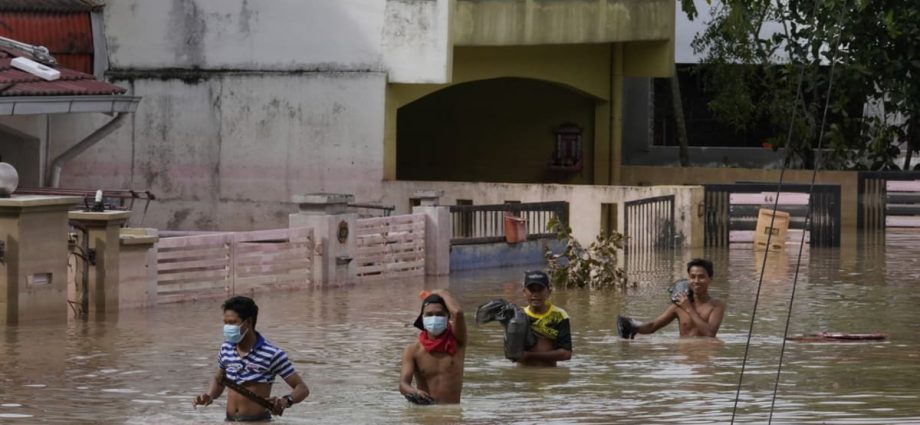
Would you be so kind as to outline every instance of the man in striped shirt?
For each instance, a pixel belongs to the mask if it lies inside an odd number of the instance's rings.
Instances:
[[[285,409],[305,399],[310,392],[302,379],[295,371],[284,351],[267,340],[255,330],[258,313],[258,307],[250,297],[236,296],[225,301],[222,307],[224,311],[224,342],[221,346],[218,356],[219,369],[211,381],[208,391],[196,397],[194,404],[207,406],[222,394],[225,380],[243,387],[242,391],[252,393],[248,395],[232,390],[228,393],[227,410],[227,421],[268,421],[272,414],[281,415]],[[282,397],[270,397],[272,383],[279,374],[292,389],[291,393]],[[256,397],[267,399],[270,409],[257,402]]]

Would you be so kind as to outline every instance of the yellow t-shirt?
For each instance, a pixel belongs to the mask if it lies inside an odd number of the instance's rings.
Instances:
[[[539,336],[554,341],[555,348],[563,348],[570,351],[572,350],[570,319],[566,311],[556,306],[551,303],[547,303],[548,307],[547,311],[541,314],[534,313],[529,306],[524,308],[525,313],[531,318],[531,329]]]

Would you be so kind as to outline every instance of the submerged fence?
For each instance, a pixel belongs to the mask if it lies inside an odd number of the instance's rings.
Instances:
[[[311,286],[314,242],[312,228],[292,228],[250,232],[222,233],[166,238],[159,240],[157,251],[157,290],[158,302],[163,303],[210,298],[220,298],[235,294],[251,293],[272,288],[298,288]]]
[[[358,280],[415,276],[425,275],[425,214],[411,214],[390,217],[362,219],[357,220],[356,239],[357,250],[355,258]]]
[[[552,238],[556,235],[546,229],[551,218],[555,217],[564,225],[568,225],[569,219],[568,202],[558,201],[556,202],[516,203],[485,205],[455,205],[450,207],[452,232],[451,245],[477,244],[501,242],[505,240],[504,219],[506,215],[511,215],[525,220],[528,239]]]
[[[741,182],[742,183],[705,185],[705,192],[704,238],[706,247],[717,247],[728,246],[730,242],[730,232],[734,230],[753,230],[756,224],[759,207],[773,209],[778,183]],[[791,213],[790,228],[809,231],[811,246],[833,247],[840,245],[841,223],[841,189],[838,185],[782,184],[779,209]],[[737,194],[757,194],[764,197],[762,203],[758,205],[745,201],[739,203]],[[805,226],[805,214],[810,214],[807,230]],[[804,203],[795,194],[805,195]],[[736,201],[732,203],[732,196],[736,196]],[[783,198],[792,200],[784,203]]]

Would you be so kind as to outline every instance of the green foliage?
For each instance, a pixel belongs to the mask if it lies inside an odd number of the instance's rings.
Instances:
[[[617,251],[623,249],[624,237],[621,233],[613,232],[608,236],[600,235],[586,249],[571,236],[571,229],[567,226],[561,224],[554,216],[547,224],[547,229],[556,234],[558,240],[565,242],[565,249],[559,254],[554,254],[546,247],[544,253],[548,267],[548,274],[555,285],[567,288],[613,289],[626,287],[627,283],[626,273],[618,264]]]
[[[710,108],[718,119],[741,131],[756,122],[767,122],[778,131],[769,142],[776,148],[785,147],[792,153],[792,166],[812,167],[829,89],[828,111],[822,145],[827,150],[821,168],[842,169],[897,169],[895,162],[900,146],[907,146],[910,153],[920,151],[920,2],[913,0],[724,0],[714,8],[706,29],[695,37],[692,47],[705,55],[703,71],[707,90],[714,96]],[[782,24],[782,31],[772,35],[761,31],[766,21]],[[691,0],[682,0],[683,9],[691,20],[699,14]],[[872,105],[877,114],[867,114],[864,105]],[[830,76],[830,63],[834,63],[833,84]],[[791,126],[792,135],[787,144],[787,132]]]

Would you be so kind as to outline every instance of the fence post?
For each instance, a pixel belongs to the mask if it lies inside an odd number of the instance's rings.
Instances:
[[[425,269],[426,275],[447,275],[450,271],[450,250],[451,226],[450,207],[439,205],[439,198],[443,195],[443,191],[418,191],[413,196],[420,200],[420,206],[413,207],[412,212],[426,215],[425,224]]]
[[[357,215],[347,212],[348,204],[354,202],[354,196],[349,194],[340,194],[318,193],[319,194],[294,195],[291,200],[299,206],[299,212],[289,215],[289,228],[303,227],[312,228],[314,233],[313,281],[314,285],[345,284],[354,282],[356,277],[356,265],[353,260],[356,253],[356,225]]]

